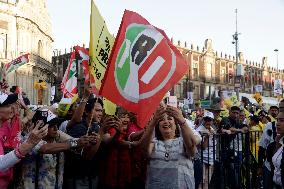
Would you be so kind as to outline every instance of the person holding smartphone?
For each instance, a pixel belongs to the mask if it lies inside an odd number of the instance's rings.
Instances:
[[[26,156],[26,155],[33,147],[37,145],[40,140],[47,135],[48,129],[46,125],[42,122],[37,122],[34,128],[29,134],[29,136],[26,141],[18,145],[18,147],[11,151],[5,154],[4,148],[4,144],[10,136],[11,131],[8,125],[4,126],[3,127],[3,123],[11,119],[13,115],[13,111],[12,108],[13,104],[17,102],[18,96],[14,94],[9,95],[4,93],[0,92],[0,189],[7,189],[9,185],[13,179],[13,166]]]
[[[130,113],[122,108],[117,108],[117,112],[116,116],[106,116],[102,125],[106,128],[105,133],[102,140],[105,146],[104,148],[105,152],[105,158],[101,160],[101,164],[99,174],[99,188],[110,189],[124,189],[131,188],[131,181],[132,179],[130,151],[136,146],[137,142],[135,141],[129,141],[127,133],[130,120]],[[121,174],[121,170],[123,170],[123,174]]]
[[[39,121],[45,122],[48,126],[48,132],[46,136],[38,143],[26,157],[22,162],[19,181],[17,184],[18,189],[23,189],[27,188],[31,189],[35,188],[62,188],[63,182],[64,160],[64,151],[70,150],[74,150],[78,148],[84,147],[96,143],[95,137],[91,136],[83,136],[79,138],[74,138],[59,130],[58,128],[61,122],[59,118],[48,109],[41,109],[36,111],[32,121],[34,124]]]
[[[65,152],[65,161],[64,188],[72,189],[81,188],[96,188],[97,183],[98,167],[99,168],[97,151],[99,150],[101,139],[103,133],[100,124],[103,114],[103,102],[101,98],[94,98],[91,91],[92,91],[91,87],[85,85],[83,96],[71,119],[68,123],[66,129],[68,134],[73,137],[78,138],[89,134],[95,137],[97,141],[97,144],[84,148],[81,153]]]

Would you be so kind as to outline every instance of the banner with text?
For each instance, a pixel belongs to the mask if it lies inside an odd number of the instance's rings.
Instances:
[[[95,93],[97,94],[100,89],[102,80],[104,76],[107,66],[109,58],[114,42],[115,38],[110,34],[108,30],[104,20],[94,2],[94,0],[92,0],[91,3],[91,7],[90,30],[90,48],[89,52],[90,56],[90,73],[91,73],[90,77],[94,79],[93,86],[92,87]]]

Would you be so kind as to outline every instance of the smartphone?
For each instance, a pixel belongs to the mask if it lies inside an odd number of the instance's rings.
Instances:
[[[32,121],[35,125],[38,121],[42,120],[44,124],[44,126],[47,122],[48,112],[46,111],[38,111],[40,110],[36,111],[36,112],[32,120]]]
[[[98,133],[99,132],[99,128],[101,128],[97,125],[94,125],[94,124],[88,129],[87,134],[89,136],[94,134],[92,133]]]

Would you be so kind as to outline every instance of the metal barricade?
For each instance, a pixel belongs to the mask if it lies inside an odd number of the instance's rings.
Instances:
[[[198,151],[202,164],[202,178],[200,183],[196,183],[196,188],[203,189],[211,188],[214,189],[221,189],[225,188],[236,189],[248,189],[261,188],[261,179],[257,176],[258,160],[258,142],[263,132],[257,131],[251,131],[246,133],[226,134],[217,134],[211,135],[203,134],[201,143],[198,147]]]

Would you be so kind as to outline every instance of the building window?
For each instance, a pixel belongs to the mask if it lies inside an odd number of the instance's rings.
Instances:
[[[211,93],[211,86],[207,85],[205,85],[205,94],[204,98],[206,99],[210,99]]]
[[[193,63],[193,78],[196,79],[198,78],[198,67],[197,63]]]
[[[207,74],[206,74],[209,79],[212,79],[212,63],[207,63]]]
[[[39,40],[38,45],[38,55],[42,57],[43,55],[43,47],[42,42],[43,41]]]
[[[232,70],[230,70],[228,75],[229,83],[232,84],[233,84],[234,80],[234,75]]]
[[[193,56],[193,60],[198,61],[198,56],[194,55]]]
[[[225,69],[222,69],[221,72],[221,82],[225,83],[226,73]]]

